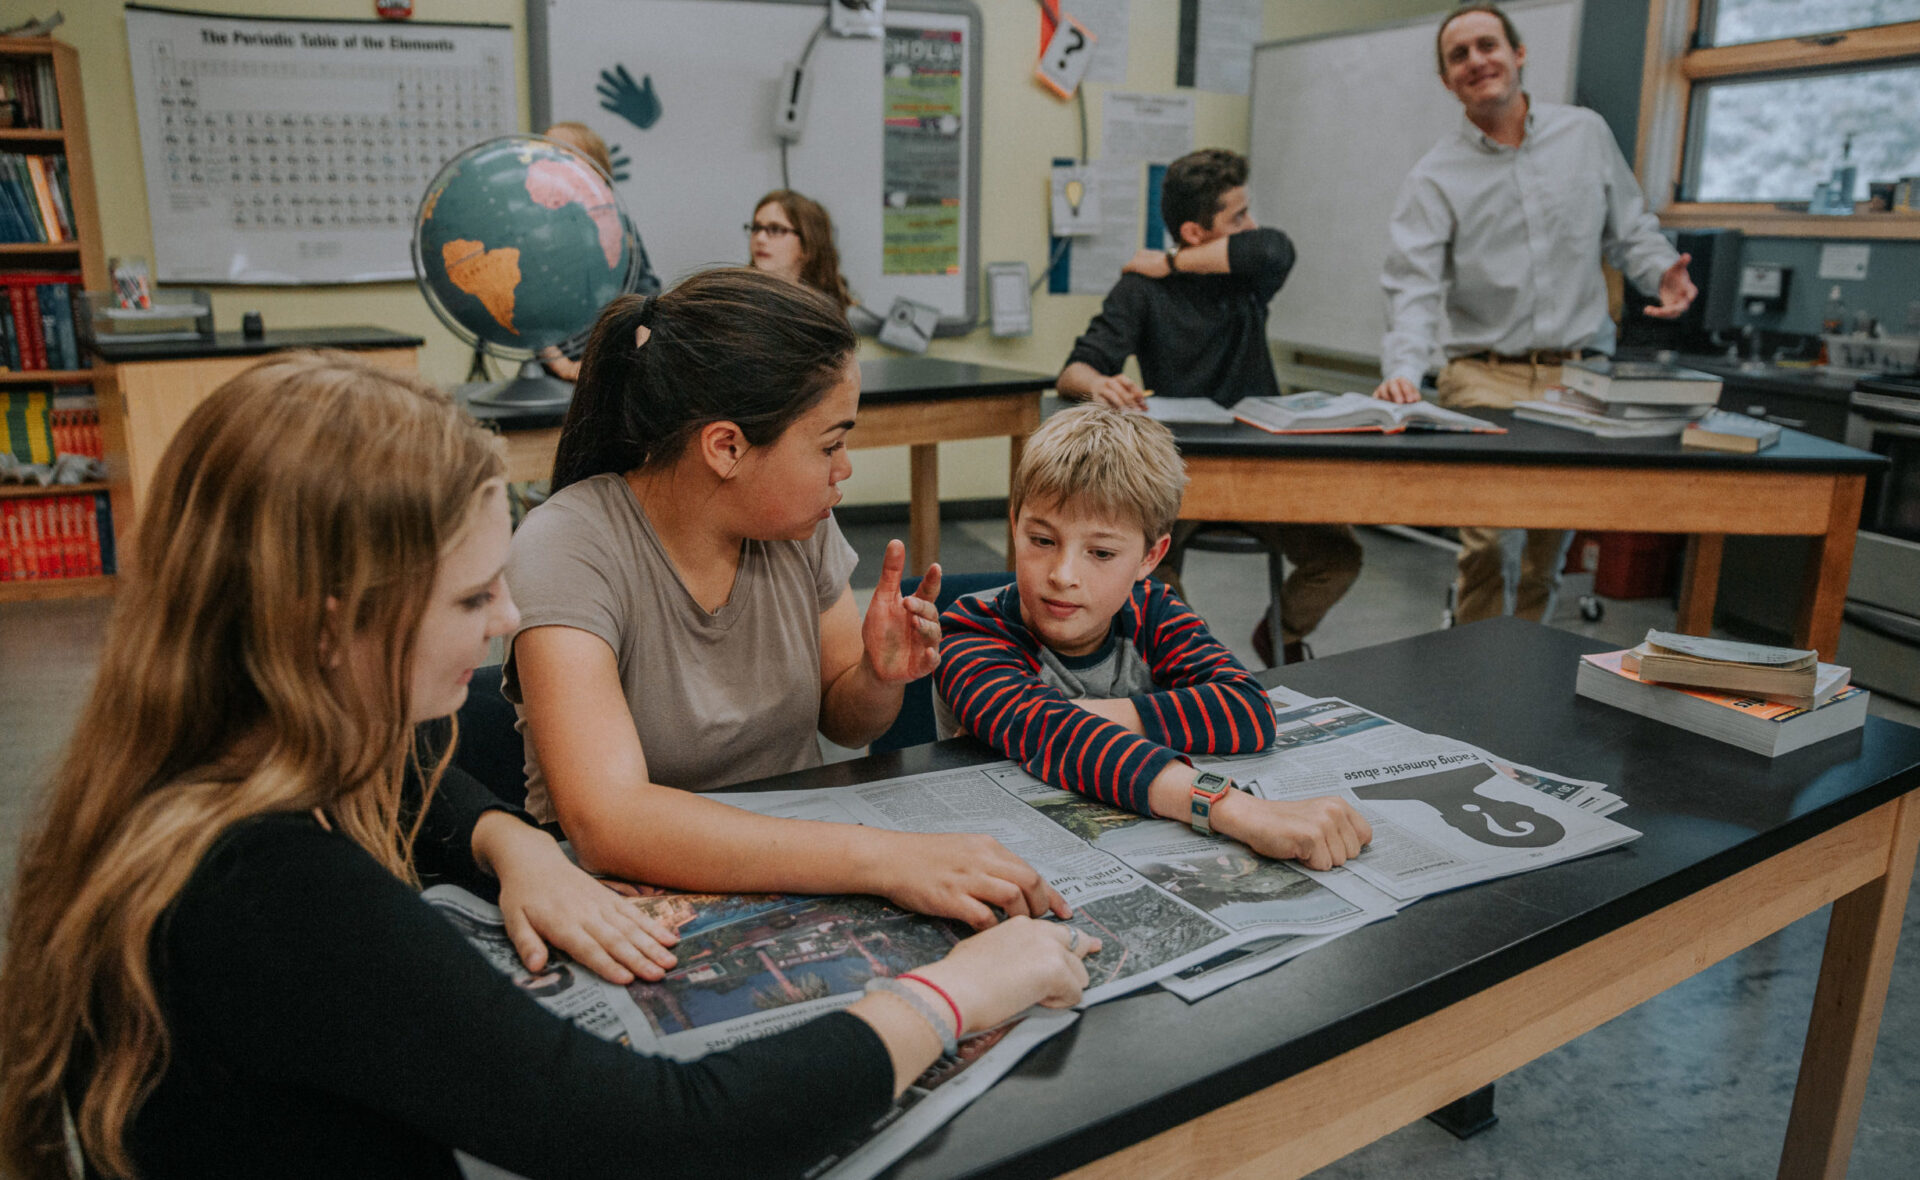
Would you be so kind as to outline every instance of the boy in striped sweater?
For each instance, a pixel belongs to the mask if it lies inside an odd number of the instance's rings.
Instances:
[[[943,616],[934,705],[942,738],[970,732],[1047,782],[1121,808],[1182,822],[1241,841],[1267,857],[1299,859],[1317,870],[1343,864],[1372,839],[1368,822],[1341,799],[1329,797],[1287,802],[1258,799],[1217,775],[1199,773],[1183,755],[1250,753],[1270,745],[1276,723],[1264,689],[1165,584],[1146,576],[1166,554],[1186,479],[1171,433],[1146,415],[1089,404],[1058,413],[1031,437],[1012,480],[1009,505],[1014,529],[1014,585],[961,598]]]

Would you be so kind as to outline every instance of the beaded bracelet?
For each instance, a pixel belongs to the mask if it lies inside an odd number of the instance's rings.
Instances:
[[[866,993],[884,992],[894,995],[904,1000],[920,1014],[940,1039],[943,1053],[948,1056],[957,1055],[957,1045],[954,1032],[950,1032],[946,1022],[933,1004],[903,983],[893,978],[878,976],[869,980],[865,986]]]
[[[946,990],[926,977],[914,972],[908,972],[898,976],[903,981],[911,981],[919,983],[935,993],[946,1003],[953,1016],[956,1037],[961,1036],[965,1028],[965,1020],[958,1005]]]

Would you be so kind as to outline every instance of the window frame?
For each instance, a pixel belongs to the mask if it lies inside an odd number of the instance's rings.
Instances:
[[[1703,202],[1675,200],[1686,165],[1694,86],[1705,82],[1758,79],[1781,73],[1811,73],[1864,65],[1920,63],[1920,20],[1825,34],[1816,34],[1725,46],[1696,46],[1696,36],[1712,0],[1650,0],[1636,150],[1636,168],[1664,226],[1680,228],[1729,227],[1754,235],[1786,237],[1920,240],[1920,213],[1867,213],[1865,200],[1857,201],[1851,216],[1818,215],[1768,202]]]

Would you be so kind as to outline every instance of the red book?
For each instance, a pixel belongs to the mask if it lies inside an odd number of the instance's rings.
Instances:
[[[81,515],[85,541],[86,573],[91,576],[103,575],[104,571],[98,528],[98,515],[91,497],[82,497],[83,508]]]
[[[60,497],[57,508],[62,557],[62,576],[70,578],[81,576],[84,571],[84,556],[80,550],[80,536],[74,512],[75,496]]]
[[[32,300],[32,288],[20,281],[20,276],[8,276],[5,281],[14,321],[23,370],[43,370],[47,368],[36,300]]]
[[[40,502],[36,500],[21,501],[20,510],[28,579],[40,580],[46,578],[46,560],[45,547],[41,533]]]
[[[14,511],[15,500],[0,501],[0,581],[17,581],[15,565],[18,550]]]

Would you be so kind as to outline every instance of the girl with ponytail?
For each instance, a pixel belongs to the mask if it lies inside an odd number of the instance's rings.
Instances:
[[[553,1017],[498,973],[414,891],[416,834],[431,830],[444,858],[501,874],[502,906],[568,914],[602,945],[653,951],[652,977],[670,960],[619,897],[568,866],[548,837],[500,812],[478,810],[453,827],[408,805],[402,789],[417,724],[455,712],[491,638],[511,632],[518,618],[502,577],[510,532],[498,443],[432,388],[342,355],[271,359],[225,385],[194,411],[163,456],[125,573],[96,681],[19,867],[0,982],[0,1174],[43,1180],[68,1177],[70,1158],[102,1177],[458,1176],[454,1147],[527,1176],[792,1173],[877,1117],[955,1030],[933,1027],[912,1000],[887,992],[777,1036],[687,1065],[639,1056]],[[1087,981],[1064,927],[1022,920],[966,941],[924,972],[981,1028],[1035,1003],[1071,1004]],[[430,797],[444,767],[417,768]]]
[[[607,307],[593,333],[557,452],[550,497],[517,532],[507,575],[523,617],[510,649],[504,681],[527,736],[528,807],[538,819],[559,821],[587,868],[659,885],[698,890],[876,894],[921,911],[990,926],[994,907],[1011,914],[1067,914],[1064,902],[1032,867],[987,836],[927,836],[761,817],[698,797],[697,792],[820,764],[818,734],[849,748],[867,744],[895,720],[906,684],[938,664],[937,565],[911,597],[900,594],[905,547],[890,543],[864,620],[848,585],[855,558],[833,519],[860,397],[854,336],[836,303],[818,291],[748,268],[701,272],[657,298],[626,297]]]

